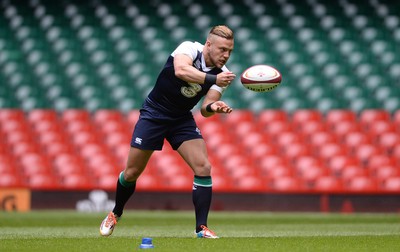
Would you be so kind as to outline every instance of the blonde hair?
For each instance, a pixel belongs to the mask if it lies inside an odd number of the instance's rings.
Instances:
[[[224,25],[219,25],[212,27],[212,28],[209,33],[209,38],[211,34],[212,35],[215,35],[226,39],[231,40],[234,38],[234,34],[232,30],[226,26]]]

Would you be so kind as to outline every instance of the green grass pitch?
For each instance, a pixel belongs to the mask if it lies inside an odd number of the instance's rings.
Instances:
[[[139,246],[143,237],[152,237],[155,248],[149,251],[172,251],[176,252],[185,251],[228,251],[232,252],[263,251],[280,251],[284,252],[305,251],[400,251],[400,214],[348,214],[286,213],[236,212],[211,212],[209,218],[209,225],[222,239],[193,239],[194,219],[192,212],[155,211],[126,211],[111,237],[100,237],[98,228],[101,221],[107,213],[98,214],[80,213],[73,211],[35,211],[27,213],[12,213],[0,212],[0,251],[54,251],[58,252],[85,251],[140,251]]]

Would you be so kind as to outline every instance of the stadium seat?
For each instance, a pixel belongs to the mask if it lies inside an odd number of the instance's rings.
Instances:
[[[0,120],[3,124],[4,123],[8,121],[23,121],[25,118],[25,114],[23,110],[17,109],[6,109],[2,108],[1,110],[0,108]]]
[[[38,174],[34,174],[29,177],[27,181],[27,186],[28,186],[33,189],[39,190],[40,189],[44,189],[49,190],[56,189],[58,185],[57,183],[57,179],[56,179],[52,176],[50,174],[46,174],[40,173]]]
[[[1,177],[0,175],[0,188],[3,187],[3,188],[14,187],[18,187],[22,185],[22,183],[19,178],[17,174],[13,173],[9,173],[5,172],[4,174],[3,172]]]
[[[384,110],[363,110],[360,114],[360,123],[367,129],[369,129],[370,125],[379,120],[385,121],[389,121],[391,117],[390,113],[388,111]]]
[[[291,120],[294,125],[294,127],[301,127],[305,124],[307,124],[311,122],[318,122],[322,121],[323,117],[322,113],[318,110],[297,110],[292,114],[291,119]]]
[[[302,182],[298,179],[290,176],[285,176],[287,177],[278,177],[272,180],[269,186],[273,190],[284,192],[297,192],[305,189],[305,187]]]
[[[378,188],[376,183],[375,180],[374,180],[367,176],[356,176],[351,178],[345,182],[345,188],[350,191],[353,192],[375,192],[377,189]]]
[[[398,177],[392,177],[388,178],[382,183],[381,188],[386,191],[395,192],[399,192],[400,190],[400,177],[396,176]]]
[[[324,175],[326,176],[320,176],[316,178],[312,188],[320,192],[339,192],[343,189],[342,181],[332,176],[328,176]]]
[[[378,140],[378,143],[381,148],[387,153],[391,154],[395,146],[400,145],[400,138],[399,133],[395,132],[385,132],[387,133],[382,133]]]
[[[336,124],[337,123],[347,121],[351,122],[355,122],[357,118],[356,114],[353,111],[349,110],[331,110],[327,112],[325,116],[325,121],[326,121],[328,125],[332,126]]]
[[[258,123],[261,125],[268,126],[269,123],[276,121],[280,121],[284,122],[288,121],[288,113],[287,115],[286,111],[280,110],[275,110],[267,109],[259,112],[258,117],[257,115]]]
[[[58,120],[58,115],[56,111],[55,110],[47,109],[46,110],[40,109],[34,109],[29,112],[27,119],[34,124],[40,122],[47,121],[54,122]]]
[[[354,155],[359,161],[365,165],[368,163],[370,158],[381,153],[378,147],[373,144],[367,143],[366,144],[362,144],[358,146],[359,147],[354,150]]]
[[[68,110],[64,110],[61,115],[62,120],[67,123],[75,121],[90,121],[91,115],[90,115],[89,111],[82,109],[66,109]]]
[[[376,121],[372,123],[371,123],[367,132],[367,133],[371,138],[374,142],[378,142],[381,135],[385,133],[391,132],[395,133],[396,132],[396,128],[394,124],[390,121]]]

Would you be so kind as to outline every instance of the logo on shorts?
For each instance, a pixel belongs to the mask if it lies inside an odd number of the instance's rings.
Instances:
[[[200,135],[201,135],[201,132],[199,128],[197,126],[196,128],[196,132]]]
[[[135,139],[135,143],[139,145],[143,144],[142,143],[142,138],[136,137]]]

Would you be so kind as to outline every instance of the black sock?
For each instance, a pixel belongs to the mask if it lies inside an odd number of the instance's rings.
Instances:
[[[115,206],[112,212],[119,217],[121,217],[122,216],[124,207],[126,203],[132,195],[134,193],[136,185],[136,182],[129,182],[125,181],[123,176],[123,172],[121,172],[119,178],[117,182],[116,195],[116,199]]]
[[[202,225],[208,226],[207,225],[208,214],[210,209],[212,197],[212,183],[211,176],[195,176],[194,179],[192,195],[193,203],[195,208],[196,226],[196,232],[202,231],[200,227]]]

